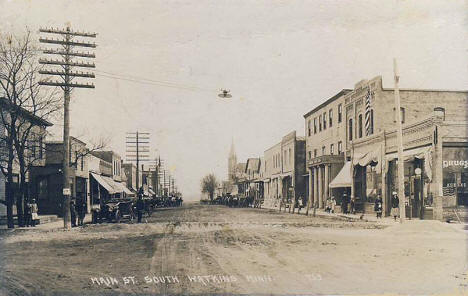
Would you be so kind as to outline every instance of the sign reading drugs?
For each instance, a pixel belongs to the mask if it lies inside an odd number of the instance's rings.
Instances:
[[[468,147],[443,147],[443,153],[442,166],[445,172],[464,172],[468,170]]]

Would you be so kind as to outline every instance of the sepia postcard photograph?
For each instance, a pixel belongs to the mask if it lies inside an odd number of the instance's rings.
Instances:
[[[468,0],[451,0],[0,0],[0,296],[226,295],[468,295]]]

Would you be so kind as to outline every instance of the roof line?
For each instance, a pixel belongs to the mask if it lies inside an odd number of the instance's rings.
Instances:
[[[342,89],[342,90],[330,98],[313,109],[307,113],[302,117],[306,118],[307,117],[318,110],[334,101],[339,98],[339,97],[352,91],[354,91],[350,89]]]

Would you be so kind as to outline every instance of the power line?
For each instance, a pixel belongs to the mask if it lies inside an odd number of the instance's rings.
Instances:
[[[187,90],[206,91],[210,92],[217,91],[217,90],[210,89],[193,86],[178,84],[170,82],[148,79],[140,77],[132,76],[117,74],[112,73],[103,71],[95,71],[98,72],[98,76],[109,78],[134,82],[144,84],[156,85],[160,86],[180,89]]]

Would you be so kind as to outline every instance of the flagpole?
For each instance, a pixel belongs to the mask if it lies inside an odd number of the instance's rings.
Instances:
[[[400,223],[403,223],[406,215],[405,210],[405,203],[406,201],[404,187],[404,170],[403,147],[402,127],[401,116],[401,108],[399,90],[399,77],[397,65],[397,61],[394,57],[394,80],[395,86],[394,90],[395,102],[395,112],[397,124],[397,135],[398,157],[398,191],[399,203],[400,219]]]

